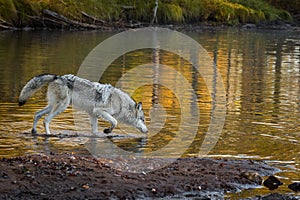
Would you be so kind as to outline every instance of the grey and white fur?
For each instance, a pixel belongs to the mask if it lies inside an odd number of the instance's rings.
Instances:
[[[86,79],[81,78],[71,74],[61,76],[50,74],[42,74],[31,79],[23,88],[19,97],[19,106],[24,105],[31,95],[44,85],[49,83],[47,93],[48,105],[43,109],[35,113],[33,125],[32,129],[32,133],[37,133],[36,129],[38,121],[41,117],[47,114],[44,120],[44,123],[46,134],[50,134],[49,124],[53,118],[62,112],[71,104],[76,108],[86,111],[89,114],[93,133],[97,133],[98,129],[98,119],[99,117],[111,124],[109,128],[104,129],[104,133],[110,133],[117,125],[117,121],[120,121],[124,123],[135,127],[144,133],[149,132],[144,121],[144,115],[141,102],[137,103],[126,93],[119,89],[114,87],[109,84],[103,84],[96,82],[92,82]]]

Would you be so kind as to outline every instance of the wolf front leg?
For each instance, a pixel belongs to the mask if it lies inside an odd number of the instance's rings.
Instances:
[[[93,114],[98,117],[102,118],[103,120],[108,121],[111,125],[111,127],[109,128],[104,129],[103,133],[111,133],[113,129],[117,126],[117,120],[107,112],[99,108],[95,108],[93,111]]]
[[[90,118],[92,131],[93,134],[97,134],[98,130],[98,120],[97,116],[93,115],[90,114]]]

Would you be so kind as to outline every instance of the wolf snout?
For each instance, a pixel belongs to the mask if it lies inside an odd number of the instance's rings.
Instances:
[[[137,128],[141,131],[139,132],[145,133],[149,132],[148,131],[147,127],[145,126],[141,127],[139,127]]]
[[[141,132],[144,133],[148,133],[148,129],[142,129]]]

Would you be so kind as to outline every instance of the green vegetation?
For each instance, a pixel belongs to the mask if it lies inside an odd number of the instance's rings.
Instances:
[[[286,10],[294,15],[299,15],[300,13],[300,0],[264,0],[264,1],[277,8],[283,9]]]
[[[288,11],[282,9],[276,8],[272,6],[265,1],[255,0],[250,1],[240,0],[231,0],[231,2],[233,2],[237,4],[243,5],[244,7],[248,7],[254,10],[259,10],[261,13],[262,20],[263,19],[270,21],[277,20],[277,19],[291,21],[292,19],[292,17]]]
[[[157,12],[157,20],[159,24],[168,24],[191,23],[206,22],[206,21],[232,25],[247,23],[257,23],[263,21],[270,21],[277,20],[292,21],[292,17],[289,11],[294,14],[299,14],[300,6],[300,0],[159,0],[159,6]],[[0,0],[0,23],[4,21],[14,26],[20,27],[41,24],[39,21],[43,18],[42,10],[47,9],[58,13],[70,19],[85,22],[82,12],[106,22],[127,21],[138,21],[147,23],[151,22],[155,0],[64,0]]]

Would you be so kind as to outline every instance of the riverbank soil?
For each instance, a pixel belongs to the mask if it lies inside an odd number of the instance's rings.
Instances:
[[[34,155],[7,159],[5,158],[0,159],[0,199],[101,199],[114,198],[121,199],[174,197],[180,198],[185,197],[191,198],[196,197],[216,199],[222,199],[223,194],[227,192],[235,192],[239,190],[260,185],[262,176],[269,176],[277,170],[262,162],[247,160],[212,159],[206,158],[181,158],[170,164],[154,171],[137,173],[132,173],[115,169],[110,165],[111,161],[108,159],[96,159],[91,156],[66,154],[53,154],[51,155]]]

